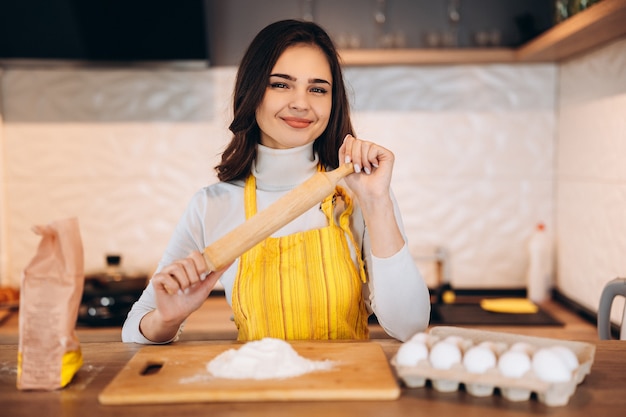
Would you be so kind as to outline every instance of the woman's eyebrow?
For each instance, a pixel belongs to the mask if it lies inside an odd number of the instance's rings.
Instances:
[[[330,82],[324,79],[320,79],[314,78],[313,79],[309,79],[309,82],[315,84],[326,84],[330,86],[331,84]]]
[[[272,74],[270,74],[270,77],[277,77],[289,80],[290,81],[296,81],[296,78],[286,74],[276,73]],[[309,83],[316,84],[326,84],[330,85],[332,84],[328,81],[323,79],[316,78],[312,78],[308,80]]]

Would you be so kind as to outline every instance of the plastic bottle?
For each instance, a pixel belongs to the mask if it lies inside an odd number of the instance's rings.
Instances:
[[[532,301],[536,303],[542,302],[550,298],[550,292],[552,284],[552,274],[553,270],[552,253],[552,243],[543,223],[539,223],[530,238],[528,246],[529,254],[529,262],[527,274],[527,297]]]

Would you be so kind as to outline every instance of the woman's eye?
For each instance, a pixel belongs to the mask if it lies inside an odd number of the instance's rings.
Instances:
[[[273,88],[281,89],[288,88],[287,84],[282,82],[272,82],[274,83],[270,83],[270,87]]]
[[[327,90],[325,88],[319,87],[312,87],[311,90],[311,92],[319,94],[323,94],[327,93]]]

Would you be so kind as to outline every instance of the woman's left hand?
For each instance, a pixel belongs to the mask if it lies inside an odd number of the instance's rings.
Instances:
[[[359,200],[367,200],[385,198],[389,198],[389,191],[394,161],[395,158],[393,153],[387,149],[372,142],[358,139],[348,134],[344,139],[343,143],[339,150],[339,158],[340,162],[353,163],[356,175],[350,175],[345,178],[346,183],[355,194]]]

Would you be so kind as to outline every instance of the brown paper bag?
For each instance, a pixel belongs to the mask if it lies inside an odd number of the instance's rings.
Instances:
[[[61,388],[68,384],[83,364],[79,341],[75,333],[76,321],[84,284],[84,270],[83,249],[77,218],[58,220],[46,226],[34,226],[33,231],[42,236],[36,254],[25,269],[22,276],[19,315],[19,333],[17,387],[24,390],[28,389],[51,390]]]

